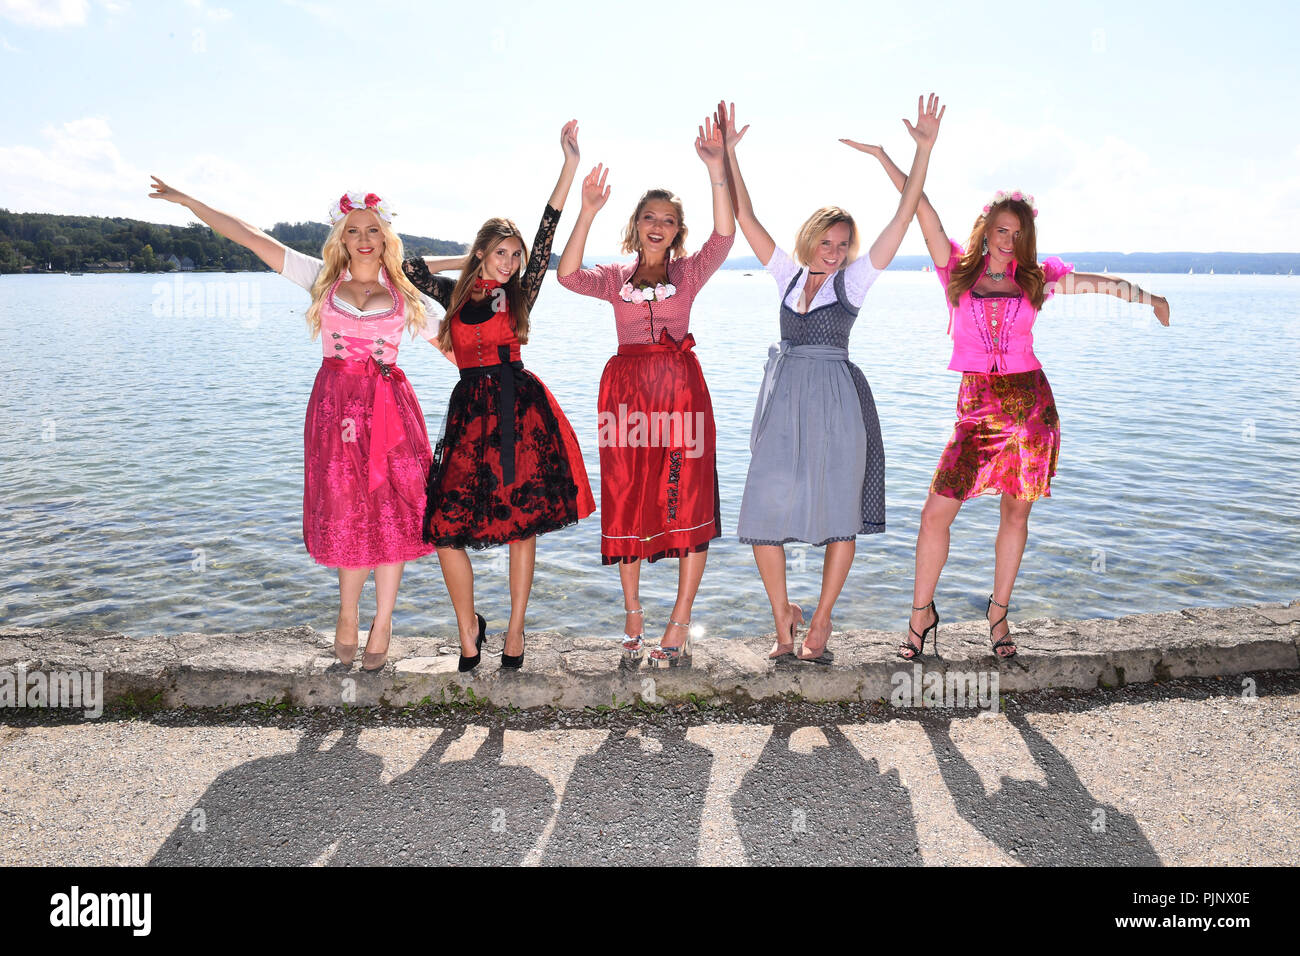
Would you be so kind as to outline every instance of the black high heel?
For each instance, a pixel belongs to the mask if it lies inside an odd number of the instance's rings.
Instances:
[[[939,656],[937,645],[937,629],[939,622],[939,614],[933,600],[926,605],[918,607],[913,606],[912,610],[921,610],[930,609],[934,611],[935,618],[932,624],[927,627],[920,633],[916,632],[909,623],[909,633],[922,639],[919,648],[908,640],[899,645],[898,655],[906,660],[911,660],[923,655],[925,643],[928,635],[933,631],[934,636],[933,643],[935,657]]]
[[[504,649],[501,655],[500,667],[504,669],[507,668],[517,669],[521,668],[524,658],[524,654],[523,650],[518,656],[505,654]],[[523,636],[526,640],[526,631]]]
[[[1001,660],[1008,660],[1014,658],[1018,650],[1011,636],[1010,629],[1008,624],[1008,633],[1006,637],[1000,640],[996,640],[992,645],[993,654]],[[994,639],[996,628],[1008,619],[1005,612],[1000,619],[990,625],[990,637]],[[1005,610],[1009,611],[1009,605],[996,602],[990,594],[988,605],[986,609],[986,617],[994,604]],[[1011,653],[1003,655],[998,653],[998,647],[1011,647]]]
[[[475,668],[481,660],[481,649],[486,637],[486,622],[482,615],[476,613],[479,626],[479,630],[476,642],[477,653],[471,657],[461,654],[459,658],[458,667],[458,672],[466,672]]]

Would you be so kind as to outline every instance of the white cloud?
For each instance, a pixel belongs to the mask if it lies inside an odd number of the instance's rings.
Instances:
[[[85,117],[41,130],[44,143],[40,146],[23,145],[0,147],[0,177],[5,183],[5,206],[14,211],[112,215],[125,215],[128,205],[123,194],[134,184],[148,184],[146,175],[125,161],[114,143],[108,121],[100,117]]]
[[[23,51],[8,42],[7,38],[0,36],[0,50],[6,53],[20,53]]]
[[[88,0],[0,0],[0,16],[25,26],[60,28],[68,26],[81,26],[85,24],[89,7]]]

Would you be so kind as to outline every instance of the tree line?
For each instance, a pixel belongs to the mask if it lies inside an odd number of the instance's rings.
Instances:
[[[123,218],[11,212],[0,208],[0,273],[119,271],[144,272],[171,271],[187,258],[198,271],[269,271],[252,252],[216,234],[204,224],[176,226]],[[277,223],[266,232],[291,248],[317,257],[330,228],[322,223]],[[465,243],[401,234],[407,255],[453,255],[467,251]]]

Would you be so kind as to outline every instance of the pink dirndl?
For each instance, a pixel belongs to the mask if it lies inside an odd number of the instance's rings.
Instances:
[[[424,542],[422,528],[425,505],[425,487],[432,457],[422,410],[406,376],[398,367],[348,347],[349,357],[325,357],[317,374],[307,410],[304,435],[303,541],[316,563],[337,567],[360,568],[410,560],[432,553],[434,546]],[[335,312],[332,289],[322,305],[322,329],[335,325],[330,319],[355,322],[355,318],[329,314]],[[401,311],[401,298],[394,292],[397,316]]]

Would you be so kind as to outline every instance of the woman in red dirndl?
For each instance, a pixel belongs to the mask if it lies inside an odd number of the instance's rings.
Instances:
[[[639,593],[641,561],[670,557],[680,558],[678,596],[662,639],[648,654],[652,667],[672,666],[691,654],[691,608],[703,574],[709,542],[721,536],[720,500],[715,459],[716,440],[712,404],[689,330],[690,306],[702,286],[722,264],[734,240],[735,223],[725,178],[722,133],[706,119],[695,145],[711,176],[714,230],[701,249],[693,255],[681,256],[687,232],[680,200],[668,190],[652,189],[642,196],[625,230],[623,250],[637,253],[636,262],[581,269],[583,251],[592,220],[608,199],[607,172],[599,164],[583,183],[582,210],[560,262],[557,278],[569,290],[609,301],[613,305],[619,340],[618,353],[608,361],[600,382],[598,413],[601,478],[602,562],[619,564],[626,615],[623,654],[629,660],[640,660],[646,645]]]
[[[457,615],[461,646],[460,671],[469,671],[479,664],[487,623],[475,609],[472,566],[465,551],[509,543],[511,608],[501,667],[516,668],[523,666],[525,614],[533,577],[537,536],[573,524],[596,509],[578,441],[563,411],[545,385],[522,365],[520,346],[528,341],[530,313],[546,273],[555,229],[579,160],[576,120],[567,123],[560,134],[565,161],[525,265],[523,237],[511,220],[490,218],[479,230],[458,281],[432,274],[420,258],[407,259],[404,269],[414,284],[448,310],[438,334],[443,353],[459,366],[461,378],[450,398],[444,434],[435,451],[427,487],[426,540],[436,545],[445,581]]]

